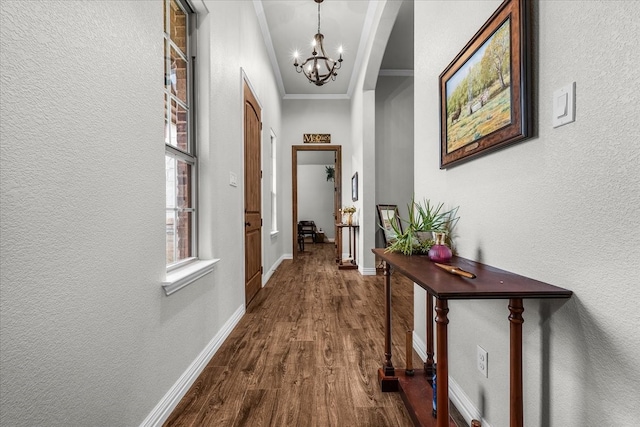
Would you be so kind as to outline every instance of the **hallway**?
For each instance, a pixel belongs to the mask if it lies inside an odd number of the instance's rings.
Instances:
[[[166,422],[166,426],[413,426],[398,393],[381,393],[376,378],[383,356],[383,276],[361,276],[357,270],[337,271],[333,257],[333,244],[310,244],[297,261],[285,260],[248,308],[245,315]],[[413,321],[413,289],[411,281],[402,279],[393,289],[394,363],[404,367],[404,336]],[[414,351],[414,364],[422,363]]]

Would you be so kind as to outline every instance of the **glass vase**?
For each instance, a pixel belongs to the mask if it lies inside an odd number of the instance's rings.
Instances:
[[[452,252],[450,248],[445,244],[445,238],[446,234],[441,232],[434,232],[435,240],[435,244],[429,249],[428,256],[431,261],[442,263],[448,262],[452,256]]]
[[[353,223],[353,213],[349,212],[348,214],[347,212],[346,224],[348,225],[352,225]]]

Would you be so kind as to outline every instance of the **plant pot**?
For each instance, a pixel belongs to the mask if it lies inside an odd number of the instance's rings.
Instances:
[[[433,237],[433,233],[430,231],[419,231],[415,232],[416,239],[421,243],[423,243],[434,239]]]

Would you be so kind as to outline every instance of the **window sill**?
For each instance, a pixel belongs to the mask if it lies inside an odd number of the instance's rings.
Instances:
[[[162,286],[165,292],[166,296],[168,296],[174,293],[192,283],[198,279],[211,272],[220,259],[212,259],[210,260],[198,260],[183,267],[167,273],[166,280],[162,282]]]

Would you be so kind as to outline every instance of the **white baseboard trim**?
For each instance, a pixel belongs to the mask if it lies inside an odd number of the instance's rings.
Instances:
[[[366,268],[362,267],[360,271],[361,275],[366,276],[374,276],[378,273],[377,272],[375,268]]]
[[[166,420],[204,369],[209,361],[217,351],[245,313],[245,307],[243,303],[233,314],[198,356],[165,395],[141,424],[140,427],[160,427]]]
[[[492,427],[481,415],[478,409],[473,404],[455,380],[449,375],[449,398],[464,418],[469,425],[473,419],[480,420],[482,427]]]
[[[422,362],[426,361],[427,356],[426,353],[426,344],[422,339],[422,337],[418,336],[414,330],[413,332],[413,347],[414,349],[418,354],[422,360]]]
[[[284,254],[276,261],[262,278],[262,287],[264,287],[267,283],[273,274],[277,269],[284,259],[292,259],[292,255],[288,254]]]
[[[449,397],[450,399],[469,425],[474,418],[480,421],[483,427],[492,427],[481,415],[480,412],[473,404],[453,377],[449,376]],[[414,331],[413,336],[413,346],[415,351],[421,358],[423,362],[426,360],[426,343]]]

